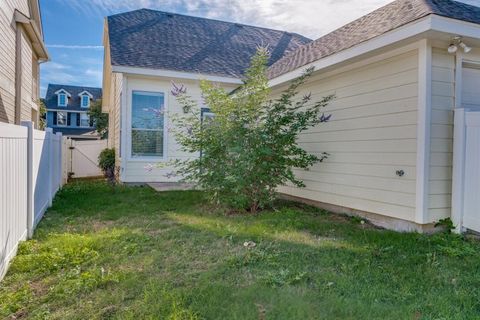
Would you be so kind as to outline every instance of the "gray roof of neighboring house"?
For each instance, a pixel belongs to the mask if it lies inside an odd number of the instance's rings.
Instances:
[[[291,53],[286,55],[271,66],[268,71],[269,78],[274,78],[315,61],[346,49],[376,37],[431,14],[433,14],[474,23],[480,23],[480,7],[478,7],[450,0],[397,0],[334,31],[322,37],[303,46]]]
[[[97,100],[102,98],[102,89],[100,88],[81,86],[77,86],[57,84],[49,84],[47,90],[45,98],[45,104],[47,109],[62,109],[76,111],[85,110],[85,108],[82,108],[80,104],[80,97],[77,95],[83,91],[87,91],[93,96],[93,100]],[[67,107],[59,107],[58,104],[57,95],[54,93],[61,89],[63,89],[68,92],[71,96],[68,100]]]
[[[54,127],[52,128],[54,133],[61,132],[63,136],[82,136],[86,138],[90,138],[99,139],[99,135],[94,129],[88,128],[70,128],[72,127],[66,128]]]
[[[311,40],[298,34],[241,24],[146,9],[132,11],[107,17],[110,47],[111,63],[116,66],[127,66],[190,72],[239,78],[243,75],[257,47],[268,45],[272,54],[269,65],[273,63],[289,52],[311,41]]]

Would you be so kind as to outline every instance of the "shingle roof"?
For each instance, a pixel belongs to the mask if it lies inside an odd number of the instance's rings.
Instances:
[[[303,46],[291,53],[286,55],[271,66],[268,71],[269,78],[274,78],[320,59],[354,46],[431,14],[433,14],[474,23],[480,23],[480,7],[473,6],[455,1],[447,0],[397,0],[334,31],[322,37]]]
[[[270,63],[274,63],[285,54],[307,43],[312,40],[297,34],[246,25],[145,9],[133,11],[107,17],[111,59],[112,65],[121,66],[128,66],[189,72],[196,72],[206,74],[240,78],[248,66],[252,55],[255,53],[257,46],[268,45],[272,53]]]
[[[93,87],[77,86],[57,84],[49,84],[47,90],[45,98],[45,104],[47,109],[56,109],[60,108],[68,110],[85,110],[85,108],[81,108],[80,102],[80,98],[78,94],[84,91],[88,91],[93,96],[93,100],[101,99],[102,95],[102,89]],[[67,107],[58,107],[58,102],[56,92],[61,89],[65,90],[72,96],[68,99],[68,103]]]
[[[97,132],[93,129],[89,128],[67,128],[53,127],[53,133],[57,133],[58,132],[62,133],[63,136],[81,136],[83,135],[89,137],[99,138],[99,136]]]

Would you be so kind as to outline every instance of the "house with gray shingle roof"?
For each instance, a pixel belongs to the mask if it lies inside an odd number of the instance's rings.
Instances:
[[[464,192],[460,192],[465,174],[455,166],[465,160],[454,152],[454,130],[462,132],[454,123],[454,113],[480,109],[480,7],[451,0],[397,0],[314,41],[297,34],[233,23],[143,9],[107,17],[105,21],[104,34],[105,55],[103,89],[103,108],[110,116],[109,144],[116,148],[121,182],[167,182],[179,179],[168,174],[173,170],[165,166],[149,172],[144,169],[145,165],[193,156],[182,152],[168,128],[171,124],[167,115],[183,111],[171,94],[171,83],[182,83],[203,109],[199,82],[200,78],[211,81],[232,91],[242,85],[242,77],[257,46],[268,45],[271,53],[268,72],[273,98],[309,67],[315,67],[315,72],[303,90],[317,98],[334,93],[336,97],[324,110],[332,115],[331,121],[302,135],[298,142],[310,153],[328,152],[331,156],[324,162],[311,168],[309,172],[299,170],[295,173],[305,182],[306,188],[283,186],[278,191],[290,198],[324,207],[330,210],[367,217],[376,224],[399,230],[429,231],[437,220],[451,217],[456,222],[461,221]],[[144,111],[153,108],[162,111],[163,116],[154,120]],[[480,219],[465,219],[471,224],[464,227],[480,230]]]
[[[89,115],[88,112],[91,105],[102,97],[102,89],[93,87],[78,86],[59,84],[49,84],[44,101],[46,108],[46,119],[47,127],[52,128],[54,133],[58,132],[73,139],[99,139],[99,135],[95,132],[95,125]]]

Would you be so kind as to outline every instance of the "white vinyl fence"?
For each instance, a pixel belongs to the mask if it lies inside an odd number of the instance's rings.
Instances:
[[[456,227],[457,232],[469,231],[480,232],[480,137],[480,110],[459,108],[455,110],[454,140],[452,204],[452,219]]]
[[[63,140],[61,134],[53,134],[51,130],[41,131],[33,129],[32,122],[22,122],[22,126],[0,123],[0,280],[6,271],[11,258],[15,255],[19,242],[31,237],[36,226],[51,203],[55,194],[66,181],[65,177],[62,158]]]

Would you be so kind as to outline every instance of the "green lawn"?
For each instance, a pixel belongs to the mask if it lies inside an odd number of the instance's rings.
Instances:
[[[76,182],[68,185],[60,192],[36,232],[33,240],[23,243],[6,277],[0,285],[0,318],[16,319],[201,319],[480,319],[480,244],[475,240],[465,240],[457,236],[404,234],[375,229],[357,219],[346,218],[309,207],[288,203],[278,203],[276,211],[264,212],[256,216],[228,216],[210,208],[199,191],[157,193],[146,187],[118,187],[115,192],[102,182]],[[253,241],[257,246],[250,248],[244,247],[245,241]]]

